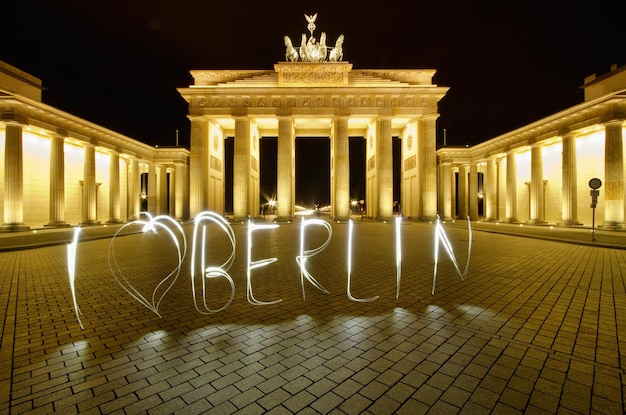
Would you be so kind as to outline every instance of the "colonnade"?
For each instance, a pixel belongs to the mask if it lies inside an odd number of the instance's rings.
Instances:
[[[440,207],[445,218],[463,218],[469,216],[471,220],[479,220],[478,207],[479,199],[483,199],[483,219],[489,221],[499,221],[513,223],[546,224],[546,187],[549,181],[545,179],[544,148],[550,145],[560,145],[561,152],[560,165],[560,187],[557,195],[550,195],[559,200],[560,219],[549,222],[564,226],[579,226],[583,224],[579,219],[579,207],[584,199],[584,207],[590,208],[591,199],[586,184],[592,177],[581,177],[579,173],[579,158],[577,154],[577,139],[584,138],[583,131],[567,130],[557,136],[539,140],[530,139],[515,148],[494,148],[486,145],[486,154],[481,152],[481,145],[467,150],[441,149],[439,153],[440,161],[439,171],[442,189]],[[624,124],[623,120],[613,120],[598,126],[596,134],[601,135],[604,148],[604,158],[601,169],[594,172],[602,181],[601,194],[603,205],[601,227],[608,229],[620,229],[624,227],[625,208],[624,203],[625,181],[623,138]],[[528,191],[528,211],[524,218],[520,218],[518,154],[530,152],[530,181],[526,183]],[[483,179],[482,193],[477,188],[480,173]]]
[[[187,174],[186,163],[182,161],[167,165],[151,163],[113,149],[98,150],[96,145],[88,141],[74,140],[72,144],[81,147],[84,152],[82,171],[82,178],[76,178],[80,183],[82,196],[80,202],[80,225],[85,226],[103,223],[120,224],[141,211],[141,177],[140,170],[148,170],[148,212],[155,214],[167,214],[182,220],[188,213],[186,201],[186,178]],[[69,134],[62,132],[50,132],[46,135],[50,142],[49,163],[49,172],[37,172],[48,178],[49,217],[47,223],[25,223],[24,200],[24,159],[28,149],[23,149],[23,131],[29,125],[25,122],[4,121],[5,132],[3,174],[4,182],[2,231],[15,231],[28,229],[32,225],[51,227],[63,227],[70,226],[66,217],[67,204],[66,187],[66,164],[65,145]],[[108,211],[106,216],[97,212],[97,197],[99,185],[96,181],[96,151],[105,151],[109,156],[108,187]],[[120,174],[120,161],[125,162],[125,177]],[[127,193],[122,196],[122,183]],[[36,170],[37,166],[25,166]]]
[[[259,141],[263,131],[257,128],[253,117],[239,116],[234,117],[233,191],[233,220],[244,221],[259,214],[260,189],[259,152]],[[366,179],[374,184],[366,192],[367,216],[382,220],[390,219],[394,216],[393,183],[392,116],[381,116],[374,119],[368,128],[359,131],[372,144],[367,157],[371,162],[366,165]],[[207,183],[213,180],[212,175],[218,175],[217,180],[223,182],[223,172],[213,171],[202,165],[202,160],[213,157],[223,160],[224,153],[215,149],[222,147],[210,144],[212,133],[221,140],[228,135],[211,117],[192,117],[192,156],[190,162],[190,181],[193,193],[191,204],[191,218],[206,209],[221,211],[216,199]],[[338,115],[333,118],[327,132],[330,140],[330,193],[331,215],[333,220],[347,220],[350,215],[350,159],[349,142],[350,134],[350,115]],[[289,221],[295,218],[295,142],[298,133],[293,116],[280,114],[276,116],[277,126],[277,175],[276,179],[277,217],[278,221]],[[420,150],[419,185],[422,191],[418,206],[413,207],[414,212],[422,211],[434,218],[436,214],[437,195],[435,141],[435,118],[424,117],[418,123],[422,136],[417,140],[420,144],[412,149],[410,154],[402,157],[415,157],[416,152]]]

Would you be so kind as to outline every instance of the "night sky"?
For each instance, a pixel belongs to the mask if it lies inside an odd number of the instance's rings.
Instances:
[[[436,68],[435,84],[452,88],[441,102],[437,141],[441,145],[445,128],[448,145],[470,145],[486,140],[581,102],[584,98],[580,88],[586,75],[607,73],[612,64],[626,65],[626,29],[618,1],[602,1],[580,3],[561,1],[488,2],[398,1],[373,3],[360,0],[308,1],[210,1],[206,0],[46,1],[10,0],[2,4],[0,59],[43,80],[43,102],[151,145],[174,145],[179,129],[179,145],[189,145],[189,123],[186,118],[187,106],[175,88],[191,85],[191,69],[272,69],[274,63],[284,60],[283,35],[296,39],[307,32],[304,14],[318,13],[316,35],[326,31],[330,44],[344,33],[344,59],[359,69]]]

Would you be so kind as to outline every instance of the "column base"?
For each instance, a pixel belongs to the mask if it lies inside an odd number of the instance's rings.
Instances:
[[[118,219],[111,219],[107,220],[106,224],[110,224],[114,225],[116,224],[120,224],[125,223],[122,220]]]
[[[525,222],[525,224],[529,225],[533,225],[542,226],[548,225],[548,222],[547,222],[543,220],[536,219],[532,219],[530,220]]]
[[[625,226],[624,222],[612,221],[608,221],[606,222],[605,222],[601,225],[597,226],[597,228],[609,230],[624,230]]]
[[[99,225],[102,223],[99,221],[88,221],[84,222],[80,222],[79,225],[80,226],[94,226]]]
[[[30,227],[25,225],[22,223],[20,224],[3,224],[0,228],[0,232],[14,232],[25,231],[30,229]]]
[[[60,221],[50,221],[49,223],[44,225],[44,227],[49,228],[63,228],[70,227],[70,224]]]
[[[560,227],[582,227],[583,225],[583,224],[577,221],[571,220],[567,221],[564,221],[557,223],[557,226]]]
[[[514,217],[510,217],[512,218],[507,218],[504,222],[513,224],[517,224],[521,223],[518,218]]]

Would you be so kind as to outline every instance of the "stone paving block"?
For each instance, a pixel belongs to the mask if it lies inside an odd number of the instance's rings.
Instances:
[[[235,413],[290,413],[297,409],[305,413],[434,413],[438,410],[463,413],[567,413],[585,405],[594,412],[624,411],[624,360],[626,344],[622,316],[626,308],[624,275],[612,271],[626,267],[626,251],[480,233],[487,244],[475,243],[471,277],[465,281],[449,277],[450,265],[441,264],[436,295],[431,297],[432,259],[413,255],[405,259],[401,297],[397,299],[388,275],[395,271],[379,259],[386,228],[377,223],[362,223],[359,230],[371,232],[358,249],[364,254],[363,268],[355,271],[353,290],[358,296],[381,295],[377,301],[366,303],[351,302],[345,295],[345,282],[334,269],[343,269],[345,227],[336,227],[324,260],[311,263],[314,272],[332,292],[328,295],[307,287],[307,300],[302,300],[296,266],[280,258],[271,278],[257,278],[254,288],[260,298],[284,298],[278,306],[250,306],[245,298],[246,268],[237,261],[230,271],[237,288],[233,302],[225,311],[209,316],[198,315],[189,299],[188,284],[176,284],[162,305],[160,319],[123,293],[106,269],[107,240],[86,242],[80,247],[90,255],[89,266],[82,265],[79,293],[87,329],[81,331],[74,319],[63,261],[64,246],[24,251],[14,278],[22,284],[13,324],[16,332],[12,358],[13,375],[8,392],[0,392],[10,400],[11,413],[35,413],[62,405],[69,411],[108,413],[170,413]],[[404,228],[413,253],[432,250],[429,224],[408,223]],[[268,239],[268,247],[291,257],[290,239],[297,240],[298,226],[281,227],[286,237]],[[308,405],[297,400],[298,394],[317,397]],[[74,402],[79,395],[94,393],[87,402]],[[451,229],[457,244],[467,235]],[[0,252],[0,269],[8,256]],[[236,233],[245,233],[245,226],[237,226]],[[40,286],[47,295],[34,295]],[[223,301],[217,292],[210,301]],[[156,275],[158,264],[148,264]],[[36,269],[46,269],[45,280]]]

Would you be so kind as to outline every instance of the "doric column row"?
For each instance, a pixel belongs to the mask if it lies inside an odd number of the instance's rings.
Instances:
[[[623,144],[623,123],[620,119],[605,123],[604,146],[604,170],[600,192],[604,203],[604,222],[601,226],[608,229],[620,229],[624,227],[625,205],[624,201],[625,187],[624,153]],[[484,216],[487,221],[502,220],[512,223],[518,223],[518,179],[517,150],[508,150],[505,157],[492,156],[487,158],[483,186],[485,190]],[[560,226],[580,226],[578,219],[578,181],[587,181],[591,178],[578,178],[576,143],[576,133],[567,132],[562,135],[560,206],[561,213]],[[528,224],[546,224],[546,192],[548,181],[544,179],[544,144],[540,142],[530,145],[530,179],[528,190]],[[478,219],[476,204],[476,188],[477,172],[475,163],[471,161],[470,165],[459,164],[455,167],[459,172],[456,188],[458,193],[456,215],[463,218],[468,212],[472,220]],[[449,203],[445,198],[455,198],[452,191],[446,190],[446,178],[451,176],[449,162],[445,163],[440,171],[443,176],[441,183],[444,196],[442,209],[445,217]],[[499,213],[499,201],[502,193],[506,201],[506,215],[503,219]],[[506,171],[502,172],[502,163],[506,163]],[[500,174],[504,174],[505,180],[500,179]],[[466,170],[469,165],[469,177]]]
[[[78,179],[80,203],[75,207],[80,210],[79,222],[82,226],[98,224],[98,218],[108,214],[107,223],[122,223],[121,213],[122,209],[120,166],[120,154],[115,151],[109,151],[108,192],[108,213],[98,213],[98,185],[96,175],[96,146],[86,141],[82,144],[83,154],[82,177]],[[4,153],[4,182],[3,203],[4,221],[0,230],[5,231],[14,231],[28,229],[24,222],[24,183],[23,166],[24,162],[22,125],[14,122],[5,122]],[[61,133],[52,133],[50,137],[50,142],[48,187],[49,221],[43,225],[49,227],[63,227],[70,226],[66,219],[66,169],[65,136]],[[139,160],[131,157],[128,163],[127,177],[123,179],[126,183],[126,216],[131,217],[141,211]],[[154,209],[150,213],[167,214],[167,174],[165,166],[159,166],[159,192],[152,188],[148,193],[160,202],[158,211]],[[184,214],[184,192],[185,182],[180,187],[179,209],[182,218]],[[174,192],[176,188],[174,184],[170,184],[170,191]],[[185,174],[181,172],[181,179],[184,180]],[[154,165],[150,166],[151,171],[155,169]],[[155,183],[154,177],[150,180]]]

